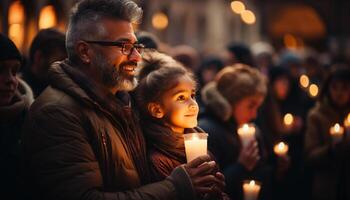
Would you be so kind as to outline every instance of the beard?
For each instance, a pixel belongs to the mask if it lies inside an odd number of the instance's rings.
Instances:
[[[97,67],[99,72],[100,80],[102,80],[102,84],[109,88],[114,87],[112,88],[117,88],[118,91],[130,91],[134,89],[137,85],[137,80],[135,76],[133,76],[129,75],[124,72],[123,71],[123,66],[128,65],[137,65],[137,63],[131,62],[125,62],[121,63],[118,67],[108,62],[106,58],[102,55],[97,53],[95,57],[92,61],[93,66]]]

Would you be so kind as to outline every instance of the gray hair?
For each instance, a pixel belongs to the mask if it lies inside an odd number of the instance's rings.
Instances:
[[[138,23],[142,16],[142,10],[137,4],[130,0],[82,0],[75,5],[71,12],[69,23],[66,35],[66,46],[68,57],[72,61],[78,60],[78,57],[75,51],[74,46],[78,41],[83,39],[87,40],[91,40],[105,37],[106,31],[101,23],[97,23],[104,18],[109,18],[130,21],[128,22],[134,23]]]

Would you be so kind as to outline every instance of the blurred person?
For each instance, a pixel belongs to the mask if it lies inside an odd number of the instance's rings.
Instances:
[[[330,129],[335,123],[339,123],[342,127],[345,118],[350,112],[350,70],[349,66],[335,66],[331,71],[324,83],[317,104],[310,111],[307,120],[307,127],[305,137],[305,158],[307,163],[313,169],[312,196],[312,200],[333,200],[337,199],[346,200],[350,200],[350,139],[349,135],[344,134],[343,138],[336,140],[330,135]]]
[[[66,40],[68,59],[53,64],[49,71],[49,86],[33,103],[26,119],[23,137],[24,168],[27,176],[28,186],[33,194],[33,199],[48,199],[52,200],[65,199],[113,200],[182,199],[192,199],[199,190],[208,190],[208,186],[202,186],[201,180],[216,179],[208,173],[216,167],[209,163],[209,156],[202,156],[189,163],[177,167],[164,180],[151,184],[144,137],[139,124],[137,113],[127,91],[133,90],[138,83],[135,76],[137,66],[140,61],[144,46],[138,43],[133,28],[132,23],[138,22],[142,15],[142,9],[131,0],[82,0],[77,3],[72,10],[67,31]]]
[[[139,43],[144,44],[146,48],[151,49],[153,49],[158,50],[160,41],[159,40],[155,35],[149,32],[144,31],[140,31],[136,33],[136,37],[137,37]]]
[[[182,64],[187,68],[189,69],[194,73],[196,73],[198,70],[200,57],[198,51],[194,48],[188,45],[179,45],[172,48],[171,51],[170,55],[176,60]]]
[[[34,99],[33,94],[29,86],[22,80],[17,77],[17,75],[22,65],[22,57],[19,51],[13,42],[6,36],[0,33],[0,164],[0,170],[1,196],[6,199],[15,199],[20,198],[21,193],[20,188],[21,181],[20,176],[20,141],[22,126],[26,114],[30,106]]]
[[[271,166],[268,164],[267,152],[261,132],[257,129],[256,134],[256,139],[252,141],[246,146],[242,146],[237,131],[238,127],[255,119],[257,115],[257,110],[263,102],[267,91],[266,79],[258,70],[246,65],[236,64],[236,65],[225,67],[217,74],[214,81],[207,84],[202,90],[202,96],[206,111],[199,116],[199,126],[209,134],[208,145],[208,150],[212,152],[224,173],[226,181],[227,191],[232,199],[243,200],[242,182],[246,179],[254,179],[262,182],[262,191],[259,199],[269,199],[270,186],[270,180],[272,176]]]
[[[218,72],[224,67],[224,63],[223,62],[220,58],[212,56],[213,57],[208,57],[203,59],[199,67],[197,74],[199,85],[201,87],[214,80],[215,77]]]
[[[263,74],[268,75],[269,69],[274,66],[274,55],[275,51],[271,44],[264,42],[261,41],[256,43],[251,46],[251,51],[253,55],[254,62],[258,68]]]
[[[234,64],[239,63],[245,64],[252,67],[255,66],[254,63],[252,53],[248,46],[245,44],[233,42],[232,42],[227,46],[227,50],[229,54],[228,59],[226,62],[226,65],[230,65]]]
[[[189,133],[200,133],[204,131],[197,126],[197,119],[199,108],[195,98],[196,84],[193,74],[187,69],[167,55],[155,52],[143,56],[143,63],[139,76],[139,84],[135,91],[136,101],[141,113],[141,126],[146,138],[148,147],[148,154],[151,162],[152,180],[157,181],[162,180],[171,174],[172,171],[178,166],[186,163],[186,157],[184,141],[184,134]],[[222,199],[224,195],[223,193],[224,185],[216,182],[209,182],[204,184],[211,184],[216,193],[212,194],[204,191],[198,194],[205,199]],[[224,182],[224,176],[216,170],[211,173],[216,176]],[[216,164],[213,160],[212,164]]]
[[[34,38],[31,44],[29,52],[29,61],[28,65],[24,67],[23,74],[22,73],[23,78],[31,87],[34,93],[35,98],[39,96],[42,92],[48,85],[48,71],[50,67],[53,62],[62,60],[67,57],[65,46],[65,34],[62,33],[52,28],[40,30]]]

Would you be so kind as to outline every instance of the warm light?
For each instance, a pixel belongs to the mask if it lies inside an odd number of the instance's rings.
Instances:
[[[282,142],[279,143],[274,146],[274,151],[277,155],[281,156],[285,156],[287,153],[289,148],[288,145]]]
[[[249,10],[245,10],[241,13],[241,17],[243,21],[247,24],[254,24],[256,20],[256,18],[253,12]]]
[[[318,90],[319,90],[317,85],[315,84],[311,84],[309,88],[309,92],[312,97],[316,97],[318,94]]]
[[[183,135],[184,138],[185,150],[187,162],[189,162],[198,157],[199,156],[208,154],[207,153],[207,140],[208,134],[204,133],[188,133]]]
[[[252,186],[255,185],[255,181],[253,180],[251,180],[249,184],[250,185]]]
[[[167,15],[161,12],[159,12],[155,14],[154,15],[152,18],[152,23],[153,27],[160,30],[165,29],[168,25],[168,19]]]
[[[23,43],[24,38],[23,31],[24,33],[23,26],[20,24],[12,24],[8,26],[10,27],[9,28],[8,33],[10,39],[15,43],[18,48],[21,48]]]
[[[288,113],[284,115],[284,119],[282,120],[284,120],[284,124],[288,126],[290,125],[294,122],[294,118],[292,114]]]
[[[334,131],[337,132],[339,132],[340,128],[340,126],[337,122],[334,127]]]
[[[300,84],[303,88],[307,88],[309,85],[309,79],[307,75],[301,75],[299,80]]]
[[[350,113],[349,113],[344,121],[344,126],[348,128],[350,127]]]
[[[286,34],[284,37],[284,43],[286,47],[286,48],[293,49],[297,48],[297,40],[294,36],[290,34]]]
[[[254,124],[243,124],[243,126],[239,127],[237,131],[238,136],[239,135],[242,145],[243,146],[245,146],[249,144],[249,143],[255,139],[255,132],[256,130]]]
[[[56,26],[57,22],[57,20],[54,7],[52,5],[48,5],[48,6],[43,7],[40,12],[39,19],[39,29],[43,29],[52,27]]]
[[[231,3],[231,7],[232,11],[238,14],[241,14],[245,9],[245,5],[240,1],[232,1]]]
[[[20,24],[24,22],[25,15],[24,10],[24,8],[20,1],[14,1],[9,8],[8,24]]]
[[[251,181],[244,181],[243,184],[244,199],[247,200],[256,200],[259,194],[260,188],[261,188],[261,184],[253,180],[249,180]]]

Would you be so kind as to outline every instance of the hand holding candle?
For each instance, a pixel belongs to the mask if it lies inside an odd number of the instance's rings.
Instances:
[[[279,143],[274,146],[274,151],[277,155],[283,157],[281,156],[286,156],[288,152],[289,147],[288,146],[288,145],[282,142]]]
[[[257,200],[260,191],[261,185],[261,184],[253,180],[249,180],[251,181],[244,181],[243,185],[244,199],[245,200]]]
[[[187,162],[189,162],[198,157],[202,155],[206,155],[207,153],[207,140],[208,134],[204,133],[190,133],[188,134],[184,134],[185,151],[186,153]]]
[[[339,125],[339,123],[336,123],[335,125],[330,128],[330,134],[332,138],[334,143],[337,143],[342,140],[344,132],[344,128]]]
[[[242,144],[242,146],[247,146],[247,145],[250,141],[255,140],[255,132],[256,130],[253,124],[244,124],[240,127],[239,127],[237,132],[241,140]]]

